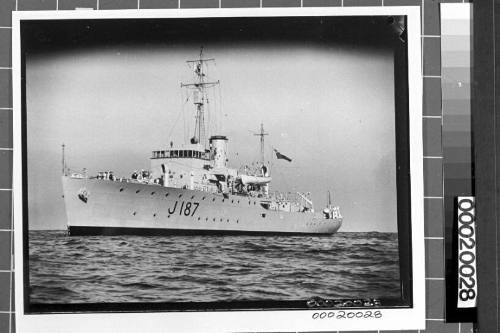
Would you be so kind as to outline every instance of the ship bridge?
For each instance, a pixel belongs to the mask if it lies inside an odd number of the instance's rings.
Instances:
[[[205,149],[201,144],[186,144],[174,146],[171,142],[171,147],[166,149],[152,151],[151,159],[189,159],[210,160],[210,151]]]
[[[209,161],[210,157],[210,152],[197,149],[189,149],[183,148],[179,149],[175,149],[171,149],[159,150],[152,151],[152,155],[151,159],[165,159],[192,158]]]
[[[160,178],[165,172],[168,176],[170,181],[168,183],[172,186],[181,186],[187,182],[194,176],[194,183],[203,177],[203,174],[207,172],[211,166],[211,155],[210,151],[205,149],[202,144],[190,144],[174,145],[171,143],[170,147],[165,149],[152,151],[150,168],[153,178]]]

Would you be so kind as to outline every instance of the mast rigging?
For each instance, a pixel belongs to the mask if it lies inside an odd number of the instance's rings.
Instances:
[[[186,61],[189,65],[193,65],[194,72],[196,76],[196,82],[186,83],[181,83],[181,87],[185,87],[193,90],[193,103],[196,107],[195,124],[194,135],[190,140],[192,144],[202,143],[206,149],[207,139],[205,124],[205,104],[208,104],[206,89],[213,87],[219,84],[219,80],[215,81],[206,81],[205,66],[206,63],[215,61],[215,58],[203,58],[203,47],[201,47],[200,52],[199,59]]]
[[[261,162],[263,166],[265,162],[264,151],[264,136],[268,135],[269,134],[264,131],[263,123],[261,123],[260,129],[260,133],[257,133],[253,135],[256,136],[260,136],[260,148]]]

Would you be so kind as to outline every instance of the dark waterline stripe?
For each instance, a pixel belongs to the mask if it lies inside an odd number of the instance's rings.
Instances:
[[[72,226],[68,226],[68,232],[70,236],[108,236],[127,235],[150,236],[161,236],[166,235],[171,236],[210,235],[230,235],[234,236],[239,235],[248,235],[271,236],[281,235],[286,236],[329,236],[334,234],[332,233],[311,233],[289,232],[277,232],[255,231],[233,230],[203,230],[183,229],[137,228],[115,227],[94,227]]]

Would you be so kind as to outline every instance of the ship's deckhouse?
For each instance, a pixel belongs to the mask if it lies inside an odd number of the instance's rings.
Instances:
[[[227,168],[227,143],[228,139],[224,136],[219,135],[210,137],[209,143],[210,149],[206,151],[203,145],[195,143],[178,146],[173,146],[164,150],[156,150],[152,152],[151,163],[151,173],[152,179],[156,179],[165,186],[171,186],[179,188],[193,189],[210,192],[227,192],[228,188],[228,181],[231,176],[234,181],[237,175],[237,169]]]
[[[161,177],[163,173],[170,173],[170,175],[177,174],[179,178],[182,174],[182,178],[183,178],[193,172],[198,173],[202,170],[207,170],[211,166],[210,157],[210,152],[205,150],[201,144],[185,144],[187,145],[174,146],[168,149],[162,150],[157,150],[153,151],[150,161],[153,177]]]

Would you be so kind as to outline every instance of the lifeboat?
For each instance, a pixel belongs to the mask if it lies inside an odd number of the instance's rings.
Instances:
[[[262,185],[270,183],[272,179],[271,177],[254,176],[246,175],[240,175],[239,177],[241,180],[242,184],[246,185],[250,184],[251,185]]]

